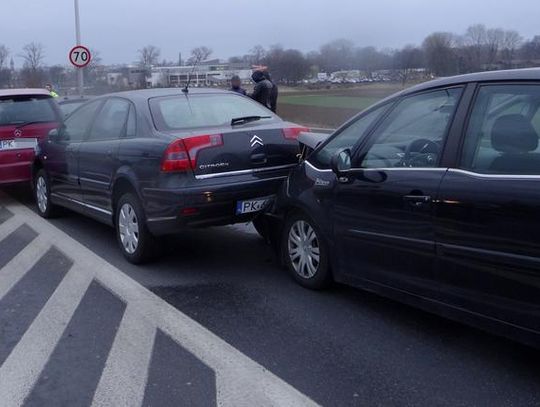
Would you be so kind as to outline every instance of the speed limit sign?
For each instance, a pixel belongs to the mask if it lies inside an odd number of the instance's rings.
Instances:
[[[91,59],[91,54],[88,48],[81,45],[78,45],[71,49],[69,56],[70,61],[75,67],[82,68],[86,66],[90,63]]]

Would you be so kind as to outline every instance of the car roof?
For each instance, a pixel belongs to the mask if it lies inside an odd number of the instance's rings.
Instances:
[[[146,100],[151,98],[172,96],[185,95],[182,90],[184,88],[154,88],[150,89],[146,89],[125,91],[102,95],[105,97],[118,96],[128,98],[134,100]],[[233,92],[220,89],[208,88],[189,88],[188,95],[221,94],[236,94]]]
[[[0,97],[19,96],[37,95],[44,96],[51,96],[49,91],[45,89],[37,88],[21,88],[17,89],[0,89]]]
[[[405,94],[412,93],[433,88],[450,86],[474,82],[517,81],[535,81],[540,80],[540,68],[528,68],[526,69],[521,69],[494,71],[482,72],[468,74],[441,78],[414,86],[401,93]]]
[[[90,100],[94,98],[94,96],[89,96],[85,95],[83,96],[77,95],[73,95],[71,96],[63,96],[57,99],[58,103],[61,104],[67,104],[72,103],[85,102]]]

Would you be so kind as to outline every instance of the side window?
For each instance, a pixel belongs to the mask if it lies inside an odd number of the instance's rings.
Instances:
[[[90,125],[101,102],[99,101],[95,101],[81,107],[77,110],[64,121],[64,126],[62,132],[62,136],[63,140],[71,142],[78,142],[82,141]]]
[[[131,104],[126,100],[118,98],[112,98],[107,100],[96,118],[91,130],[90,135],[88,140],[113,140],[121,138],[125,135],[126,125]]]
[[[128,119],[126,126],[126,137],[127,137],[131,138],[136,137],[136,114],[135,109],[132,104],[131,106],[130,104]]]
[[[378,127],[372,136],[373,143],[360,159],[362,168],[422,167],[437,167],[449,126],[460,99],[462,88],[449,89],[433,91],[407,97],[400,101],[392,111]]]
[[[343,148],[353,148],[357,143],[376,120],[388,109],[389,105],[386,104],[362,116],[335,136],[321,149],[308,160],[317,167],[322,169],[326,169],[330,168],[331,159],[335,152]]]
[[[469,122],[461,159],[461,168],[480,173],[493,174],[512,174],[535,175],[540,174],[540,152],[539,143],[540,115],[539,111],[540,101],[540,86],[530,85],[487,85],[481,87],[477,95]]]

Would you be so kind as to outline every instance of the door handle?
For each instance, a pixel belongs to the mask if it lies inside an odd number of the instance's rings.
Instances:
[[[412,206],[417,208],[426,205],[431,204],[432,200],[431,196],[421,195],[407,195],[403,197],[404,201],[408,203]]]
[[[267,162],[267,157],[265,153],[261,153],[259,154],[255,154],[251,155],[251,159],[252,163],[257,164],[266,164]]]

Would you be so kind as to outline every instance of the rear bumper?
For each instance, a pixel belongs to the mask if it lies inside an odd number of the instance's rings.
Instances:
[[[235,214],[238,201],[275,196],[287,176],[279,176],[268,179],[254,180],[244,182],[239,182],[209,186],[191,187],[174,190],[168,189],[143,189],[143,196],[148,228],[153,235],[162,235],[178,233],[188,228],[195,228],[224,225],[251,221],[259,214],[258,212],[240,215]]]

